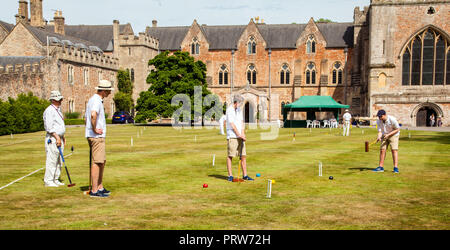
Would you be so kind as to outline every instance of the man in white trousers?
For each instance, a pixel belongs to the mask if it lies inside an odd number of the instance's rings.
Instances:
[[[58,147],[61,147],[62,152],[64,151],[64,147],[66,143],[65,134],[65,125],[63,115],[60,108],[63,98],[59,91],[51,91],[51,95],[49,99],[51,104],[44,112],[43,116],[44,124],[45,131],[47,132],[45,138],[46,162],[46,168],[44,178],[44,185],[47,187],[57,187],[65,184],[58,181],[61,173],[61,160],[60,153]]]
[[[350,114],[348,109],[346,109],[344,114],[343,117],[343,136],[349,136],[350,130],[351,118],[352,118],[351,114]]]

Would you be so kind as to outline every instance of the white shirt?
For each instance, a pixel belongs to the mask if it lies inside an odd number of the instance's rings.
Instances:
[[[394,130],[400,128],[399,124],[395,117],[388,115],[387,114],[387,118],[386,122],[384,122],[378,119],[377,121],[377,125],[378,131],[382,133],[383,135],[391,133]],[[400,131],[394,135],[395,136],[400,135]]]
[[[59,135],[60,136],[64,136],[65,132],[65,125],[62,112],[61,111],[60,107],[56,107],[53,105],[49,105],[51,106],[47,107],[43,114],[44,126],[46,132],[49,133],[55,133]]]
[[[226,134],[224,132],[224,123],[226,120],[226,115],[223,115],[220,119],[219,121],[221,132],[222,135]]]
[[[231,127],[231,123],[233,123],[238,131],[242,134],[243,116],[243,114],[240,108],[235,109],[233,105],[232,105],[226,109],[226,120],[227,122],[226,127],[227,135],[227,139],[234,138],[238,138],[234,131],[232,125]]]
[[[350,113],[346,112],[343,116],[344,121],[350,121],[352,117]]]
[[[85,136],[88,138],[105,138],[106,136],[106,122],[103,103],[102,98],[98,94],[94,94],[89,100],[86,109],[85,117],[86,119],[86,125]],[[95,111],[97,114],[97,118],[96,127],[97,129],[101,129],[103,130],[103,134],[101,135],[97,134],[92,130],[91,115],[92,111]]]

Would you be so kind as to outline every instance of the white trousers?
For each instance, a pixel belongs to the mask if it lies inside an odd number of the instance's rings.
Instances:
[[[47,184],[53,184],[54,182],[55,181],[59,179],[61,172],[62,159],[61,159],[59,151],[56,145],[56,140],[53,136],[47,135],[45,139],[46,161],[46,168],[44,178],[44,183]],[[64,145],[62,142],[61,148],[64,153]],[[48,143],[49,138],[51,141],[51,143]]]
[[[343,126],[343,136],[349,136],[350,128],[350,121],[344,121]]]

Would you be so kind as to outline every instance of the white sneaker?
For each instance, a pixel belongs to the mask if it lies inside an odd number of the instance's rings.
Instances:
[[[60,186],[53,182],[49,183],[45,183],[45,187],[58,187]]]
[[[63,186],[66,185],[58,180],[57,180],[53,182],[55,183],[55,184],[59,186]]]

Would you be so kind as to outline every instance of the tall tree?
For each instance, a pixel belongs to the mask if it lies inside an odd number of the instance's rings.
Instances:
[[[203,115],[211,108],[217,109],[215,104],[220,102],[218,97],[209,105],[203,105],[201,110],[194,110],[194,87],[201,88],[202,104],[208,94],[211,96],[211,92],[207,89],[206,78],[206,65],[201,61],[197,61],[186,52],[177,51],[171,55],[170,56],[168,51],[160,53],[148,63],[156,68],[151,71],[147,78],[147,83],[151,84],[148,91],[141,92],[137,102],[136,110],[138,111],[135,119],[139,122],[150,121],[162,117],[167,118],[172,116],[175,111],[182,105],[176,106],[171,106],[172,98],[178,94],[184,94],[190,98],[191,106],[191,118],[194,118],[194,111],[196,117]],[[222,107],[222,103],[216,112],[220,114]]]
[[[132,98],[133,86],[130,76],[129,72],[128,72],[124,70],[119,70],[117,76],[118,83],[117,85],[118,91],[113,98],[116,108],[117,111],[125,111],[130,112],[133,107],[134,102]]]

